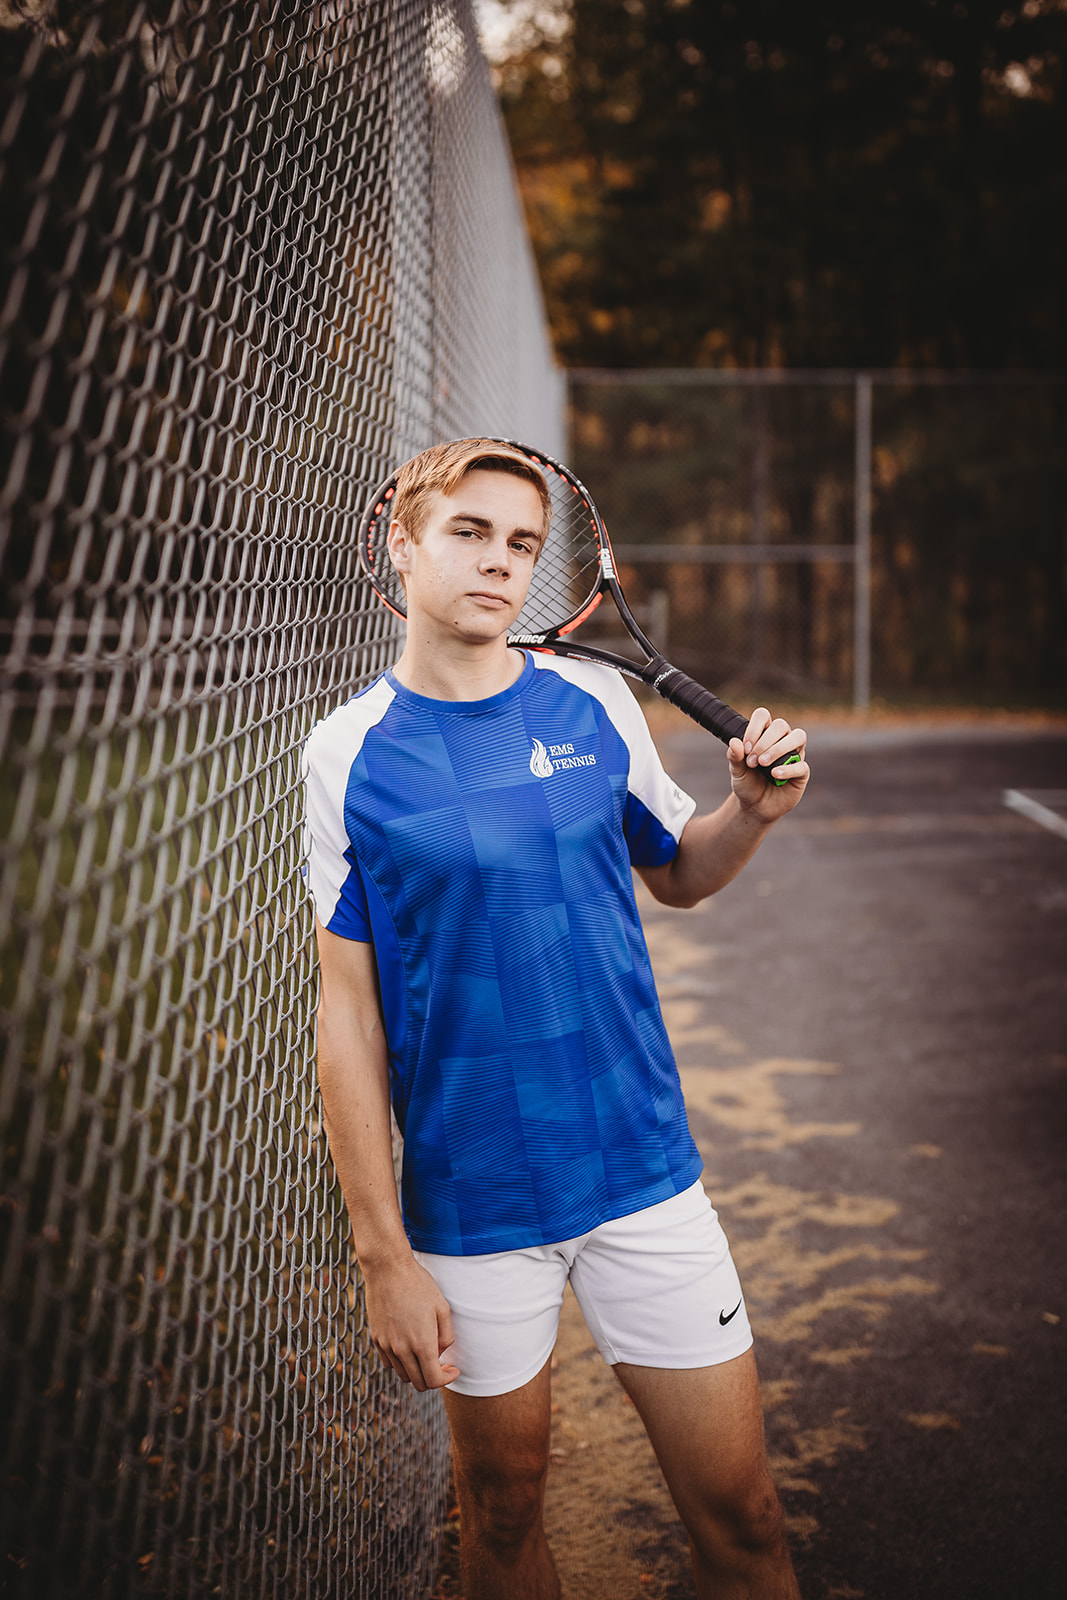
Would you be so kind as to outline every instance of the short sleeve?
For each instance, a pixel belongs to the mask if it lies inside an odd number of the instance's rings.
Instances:
[[[345,786],[341,784],[339,797],[335,795],[337,773],[331,773],[329,760],[322,761],[323,750],[315,748],[314,734],[304,746],[303,765],[305,804],[304,831],[304,876],[318,919],[330,932],[361,942],[370,942],[372,938],[366,895],[352,846],[345,829],[343,815]]]

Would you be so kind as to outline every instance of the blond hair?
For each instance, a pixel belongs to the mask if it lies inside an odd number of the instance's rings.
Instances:
[[[432,497],[438,493],[452,495],[466,474],[476,469],[508,473],[529,482],[537,491],[542,505],[542,545],[547,538],[551,515],[551,501],[546,481],[538,467],[522,452],[498,441],[485,438],[467,438],[433,446],[406,462],[398,473],[391,514],[393,520],[401,523],[412,540],[417,542],[428,516]]]

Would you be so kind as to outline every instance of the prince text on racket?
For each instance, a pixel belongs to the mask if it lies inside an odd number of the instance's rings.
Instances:
[[[320,949],[319,1070],[327,1130],[363,1273],[370,1334],[385,1364],[418,1389],[443,1388],[452,1434],[466,1600],[540,1600],[560,1593],[540,1514],[548,1462],[551,1351],[563,1288],[569,1276],[598,1345],[641,1414],[690,1537],[697,1596],[797,1596],[764,1450],[757,1380],[743,1300],[725,1240],[706,1198],[634,900],[632,869],[662,903],[690,907],[729,883],[808,784],[804,733],[761,708],[727,751],[732,793],[716,812],[703,816],[663,770],[636,700],[612,668],[510,649],[507,643],[550,529],[545,480],[525,456],[494,441],[468,439],[422,453],[400,473],[388,549],[405,587],[408,637],[396,666],[318,725],[306,745],[308,868]],[[390,1106],[405,1138],[402,1212],[392,1172]],[[763,776],[792,755],[780,788]]]

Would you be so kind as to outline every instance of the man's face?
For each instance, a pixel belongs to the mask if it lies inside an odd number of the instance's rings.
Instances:
[[[521,612],[541,543],[542,511],[540,497],[532,484],[507,473],[476,468],[465,475],[453,495],[436,494],[417,543],[411,539],[403,525],[394,521],[389,533],[389,552],[405,583],[409,623],[424,622],[451,635],[476,640],[493,640],[506,632]]]

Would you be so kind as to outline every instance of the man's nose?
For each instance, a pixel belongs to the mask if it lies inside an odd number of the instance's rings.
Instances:
[[[507,573],[510,567],[510,551],[506,542],[493,540],[488,543],[483,550],[482,563],[483,570]]]

